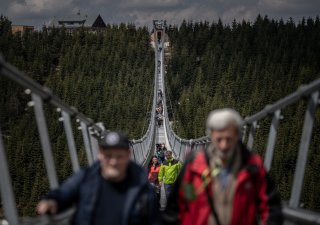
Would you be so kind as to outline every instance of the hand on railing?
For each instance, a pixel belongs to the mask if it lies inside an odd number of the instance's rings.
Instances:
[[[22,225],[70,225],[74,214],[75,212],[75,208],[71,208],[61,213],[53,215],[51,215],[45,214],[47,215],[42,215],[32,218],[23,218],[20,223]]]
[[[38,203],[37,208],[36,210],[39,215],[50,214],[56,214],[58,210],[58,206],[56,201],[51,199],[47,199],[49,200],[42,200]]]

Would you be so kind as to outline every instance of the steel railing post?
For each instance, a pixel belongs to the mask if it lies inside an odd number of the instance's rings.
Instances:
[[[91,135],[89,130],[89,135],[91,147],[93,159],[95,162],[97,159],[99,148],[98,141],[92,134]]]
[[[142,162],[141,161],[141,157],[142,159],[141,154],[141,153],[138,147],[137,143],[134,143],[134,147],[138,157],[138,163]]]
[[[247,131],[247,125],[244,125],[242,135],[242,142],[244,143],[246,137]]]
[[[62,111],[63,122],[67,140],[68,147],[70,155],[73,171],[74,172],[80,171],[78,170],[80,169],[77,152],[75,144],[74,137],[71,125],[70,115],[64,111]]]
[[[12,183],[8,167],[7,159],[4,147],[4,143],[3,142],[1,128],[0,131],[0,182],[0,188],[1,198],[3,203],[4,213],[5,217],[10,225],[17,225],[19,224],[18,220],[18,216],[14,194],[12,188]]]
[[[191,153],[193,150],[193,140],[189,140],[190,150]]]
[[[55,167],[49,136],[45,117],[43,109],[42,100],[39,96],[33,93],[31,95],[34,102],[34,109],[37,126],[43,153],[47,173],[49,182],[50,188],[53,189],[58,187],[58,182]]]
[[[275,145],[277,136],[277,131],[281,115],[281,110],[277,110],[274,114],[271,124],[268,137],[268,141],[266,151],[264,163],[264,165],[267,171],[269,171],[271,167],[272,163],[273,156],[274,150]]]
[[[135,145],[131,144],[131,148],[133,159],[136,163],[137,162],[136,159],[137,161],[135,154],[134,146]]]
[[[94,164],[93,163],[93,157],[91,148],[90,141],[89,133],[87,125],[83,122],[81,120],[80,125],[81,123],[81,128],[84,144],[85,149],[87,157],[88,163],[90,165]]]
[[[311,139],[316,109],[318,104],[319,92],[314,92],[310,97],[305,115],[305,118],[299,148],[298,156],[296,166],[293,183],[289,205],[290,207],[297,208],[299,205],[302,188],[305,170],[306,165],[307,161],[309,147]]]
[[[140,142],[139,142],[136,144],[138,149],[139,149],[140,157],[141,164],[143,162],[144,158],[144,156],[143,151],[141,147]]]
[[[247,144],[247,148],[251,151],[253,146],[255,134],[256,134],[257,122],[258,121],[254,121],[251,126],[251,127],[248,140]]]

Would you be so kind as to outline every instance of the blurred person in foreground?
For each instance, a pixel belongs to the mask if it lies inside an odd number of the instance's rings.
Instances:
[[[239,113],[232,109],[219,109],[211,112],[207,120],[207,133],[211,139],[211,143],[207,149],[192,154],[186,161],[169,198],[167,207],[162,216],[162,224],[201,225],[272,225],[279,225],[283,223],[283,219],[280,198],[264,167],[261,157],[249,151],[243,144],[241,140],[242,132],[243,120]]]
[[[123,133],[112,131],[107,131],[99,141],[99,146],[98,161],[88,168],[76,173],[64,182],[58,189],[51,191],[38,203],[37,210],[38,214],[55,214],[65,210],[73,206],[77,207],[73,220],[73,224],[78,225],[103,225],[107,224],[118,225],[145,225],[152,224],[157,217],[156,197],[153,190],[148,181],[146,171],[135,163],[130,160],[130,151],[128,138]]]

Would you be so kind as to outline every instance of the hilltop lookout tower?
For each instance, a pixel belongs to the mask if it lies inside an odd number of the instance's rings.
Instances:
[[[163,37],[164,37],[166,25],[166,21],[164,20],[153,20],[154,29],[155,37],[156,37],[156,41],[160,42]]]
[[[162,40],[164,48],[167,49],[169,46],[169,39],[167,34],[166,33],[167,23],[166,25],[166,20],[153,20],[153,28],[150,39],[151,39],[151,43],[154,48],[155,48],[155,42],[156,42],[160,43]]]

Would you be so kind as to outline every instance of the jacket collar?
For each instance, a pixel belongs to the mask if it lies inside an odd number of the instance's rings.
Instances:
[[[204,151],[201,151],[190,157],[194,157],[194,160],[191,161],[190,170],[195,173],[201,175],[207,168],[208,170],[208,164],[206,158],[206,151],[202,150]]]

